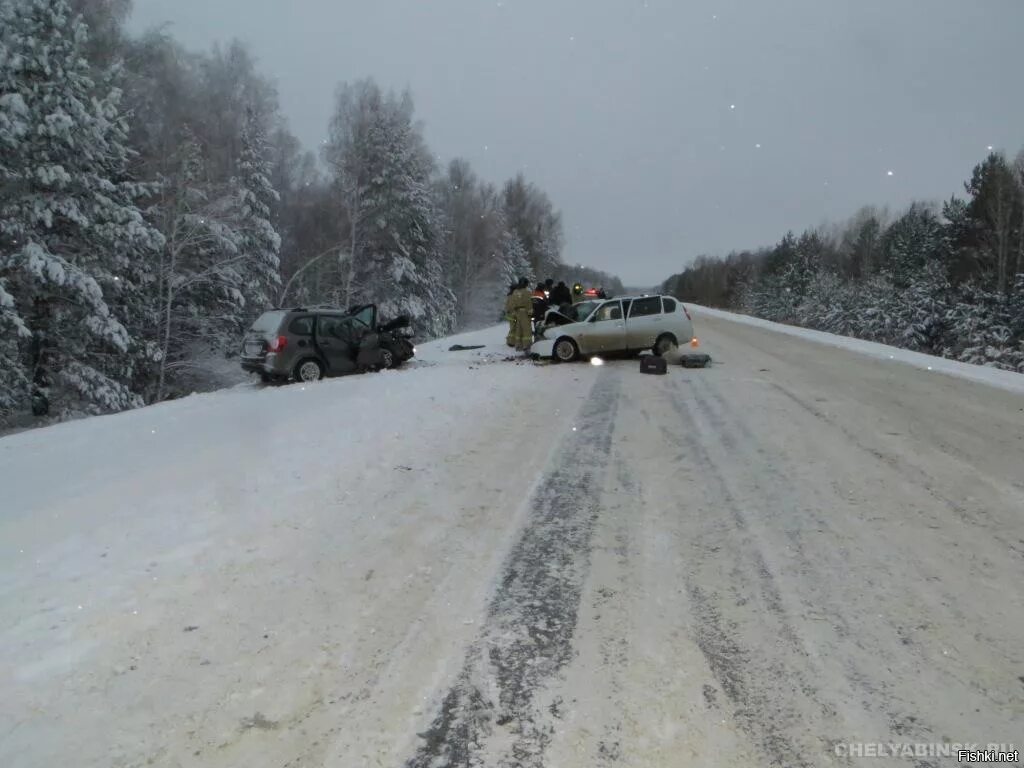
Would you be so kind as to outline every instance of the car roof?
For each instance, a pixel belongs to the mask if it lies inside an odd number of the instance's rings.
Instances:
[[[347,310],[342,308],[322,307],[302,307],[280,308],[267,311],[282,311],[290,313],[324,314],[337,315],[352,315],[357,314],[363,310],[376,306],[371,304],[357,305]]]
[[[679,300],[664,294],[643,294],[641,295],[629,295],[613,296],[608,300],[620,299],[624,300],[629,299],[629,300],[646,298],[672,298],[677,301]]]

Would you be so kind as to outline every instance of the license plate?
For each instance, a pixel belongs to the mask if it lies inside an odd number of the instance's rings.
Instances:
[[[245,353],[247,357],[259,357],[262,353],[262,345],[258,344],[246,344],[245,349]]]

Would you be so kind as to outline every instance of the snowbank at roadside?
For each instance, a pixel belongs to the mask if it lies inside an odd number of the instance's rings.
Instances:
[[[749,325],[805,339],[814,342],[840,348],[877,359],[888,360],[981,383],[1016,393],[1024,394],[1024,374],[960,362],[873,342],[787,325],[749,316],[696,305],[687,304],[697,316],[698,322],[701,315]]]

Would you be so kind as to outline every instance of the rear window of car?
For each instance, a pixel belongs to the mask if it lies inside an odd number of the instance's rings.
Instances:
[[[279,310],[277,311],[269,311],[264,313],[255,321],[251,327],[251,331],[259,333],[273,333],[278,330],[286,313],[287,312]]]
[[[296,335],[311,336],[313,333],[313,325],[314,321],[312,316],[303,316],[293,319],[289,326],[289,333]]]
[[[644,316],[656,315],[661,313],[661,297],[649,297],[645,298],[633,300],[630,316],[632,318]]]
[[[664,311],[666,313],[670,313],[675,312],[677,307],[677,303],[673,298],[663,297],[662,299]]]

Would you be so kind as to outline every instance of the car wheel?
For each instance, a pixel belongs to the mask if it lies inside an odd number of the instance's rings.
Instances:
[[[553,355],[555,359],[561,362],[570,362],[576,359],[579,355],[579,351],[575,342],[569,338],[561,338],[555,344],[553,350]]]
[[[657,356],[661,356],[669,352],[673,348],[678,346],[677,341],[673,335],[669,334],[664,334],[658,338],[652,351]]]
[[[397,364],[397,360],[395,355],[390,349],[382,347],[381,350],[381,360],[382,368],[387,369],[395,368]]]
[[[324,370],[320,362],[314,359],[307,359],[302,361],[296,366],[295,373],[295,380],[302,382],[310,382],[317,381],[323,378],[324,374]]]

